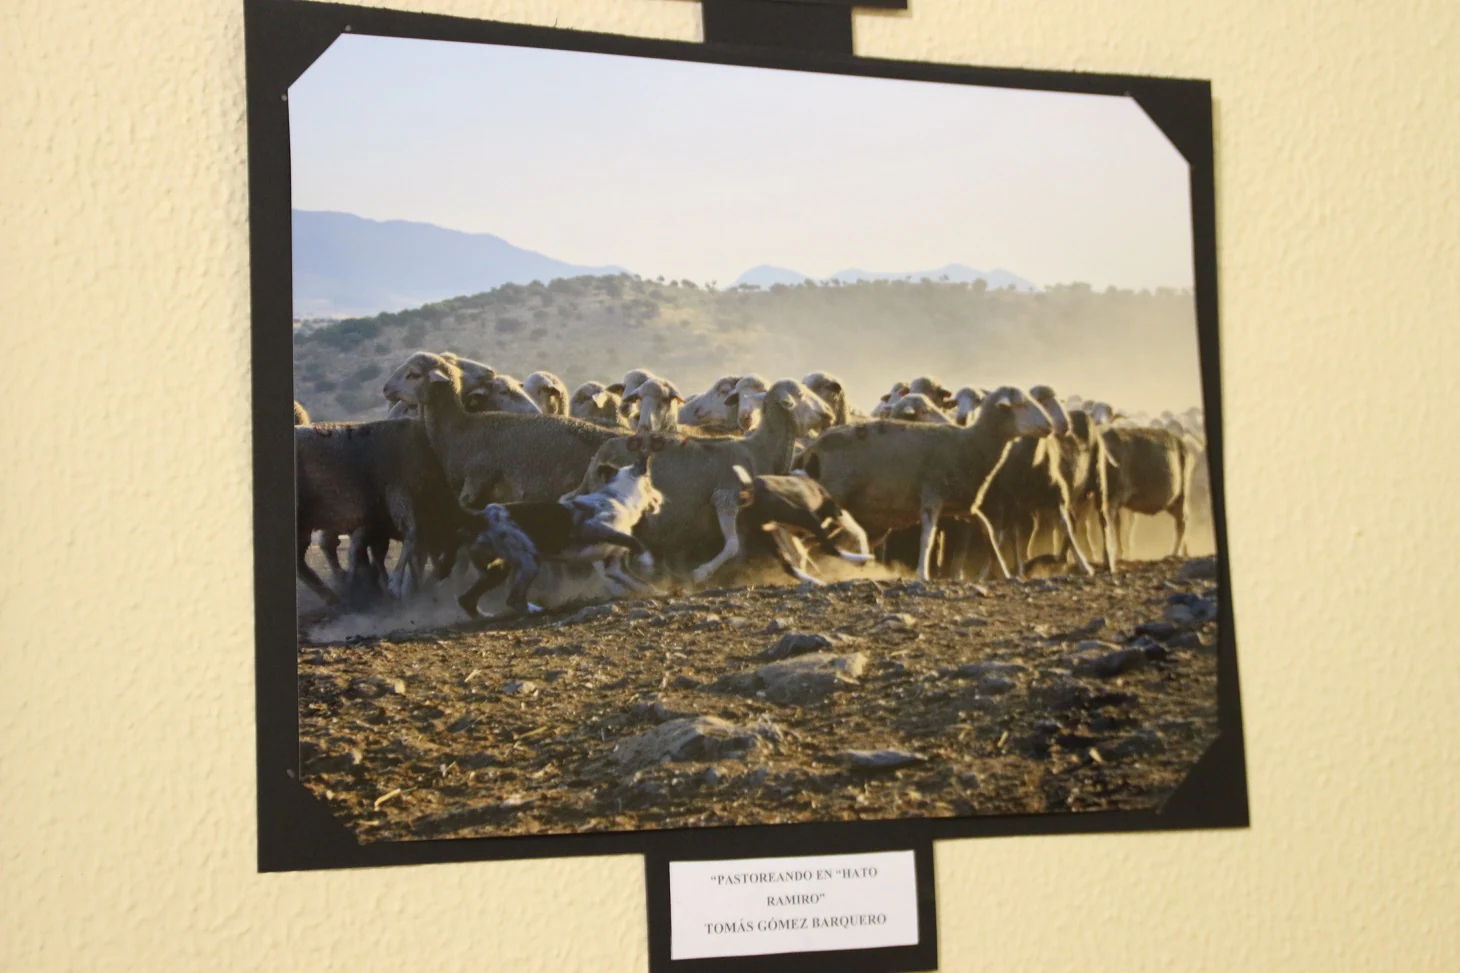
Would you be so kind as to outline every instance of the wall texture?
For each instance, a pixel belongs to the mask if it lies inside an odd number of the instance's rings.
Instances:
[[[1219,104],[1219,233],[1232,557],[1249,750],[1253,826],[1248,832],[966,841],[938,846],[943,970],[1460,969],[1458,662],[1446,630],[1457,582],[1454,488],[1460,471],[1448,402],[1460,323],[1459,6],[1451,0],[1363,3],[1356,0],[914,0],[911,14],[857,16],[858,52],[900,58],[1211,77]],[[0,7],[0,294],[4,295],[0,348],[10,399],[0,449],[9,464],[0,518],[10,556],[1,570],[0,725],[0,968],[136,969],[640,971],[647,967],[640,863],[628,858],[264,876],[255,875],[247,254],[242,13],[238,0],[157,0],[151,3],[9,0]],[[695,40],[698,6],[675,0],[432,0],[405,5],[465,15]]]

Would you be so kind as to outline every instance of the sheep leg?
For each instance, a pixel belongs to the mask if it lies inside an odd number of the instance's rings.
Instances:
[[[1172,551],[1172,556],[1187,556],[1186,534],[1188,510],[1187,498],[1184,492],[1173,504],[1170,510],[1175,521],[1175,536]]]
[[[929,497],[924,499],[921,514],[921,529],[918,574],[919,581],[927,582],[931,580],[931,560],[938,523],[943,504],[941,499]]]
[[[322,580],[318,575],[306,562],[306,554],[312,539],[312,532],[302,531],[297,543],[296,576],[300,580],[328,605],[339,605],[339,598]]]
[[[1062,505],[1059,510],[1063,532],[1060,536],[1061,543],[1059,547],[1063,548],[1063,541],[1067,539],[1082,570],[1088,575],[1093,575],[1094,571],[1080,549],[1074,535],[1074,528],[1068,508]],[[1063,555],[1062,551],[1058,559],[1063,563]]]
[[[1111,555],[1113,564],[1119,563],[1123,556],[1128,556],[1128,546],[1123,547],[1122,542],[1127,535],[1123,536],[1125,525],[1121,507],[1117,505],[1111,511],[1109,515],[1110,526],[1107,535],[1107,546],[1113,548]]]
[[[995,528],[981,509],[974,508],[973,513],[983,526],[993,554],[993,559],[998,565],[1002,578],[1007,580],[1012,577],[1004,558]],[[986,565],[981,580],[987,577],[989,566]]]
[[[340,546],[339,535],[328,532],[321,532],[319,546],[326,560],[332,575],[336,582],[342,581],[346,573],[340,562],[338,551]]]
[[[737,526],[739,508],[737,494],[732,493],[727,497],[722,494],[717,494],[714,501],[717,512],[717,517],[724,540],[724,547],[714,558],[694,569],[691,576],[695,583],[703,583],[728,561],[739,554],[740,544]]]
[[[449,579],[454,572],[458,556],[458,548],[454,545],[447,545],[432,553],[430,557],[432,568],[432,578],[434,582],[441,583]]]
[[[1108,571],[1112,574],[1116,573],[1116,557],[1112,545],[1112,533],[1110,521],[1110,514],[1106,504],[1098,500],[1095,504],[1096,517],[1100,533],[1101,545],[1103,550]],[[1093,539],[1091,549],[1094,550]],[[1090,525],[1093,531],[1094,526]]]
[[[1041,511],[1035,511],[1028,514],[1029,532],[1025,544],[1025,557],[1027,561],[1033,562],[1037,556],[1038,541],[1042,524]]]
[[[419,559],[416,540],[413,531],[403,540],[396,565],[390,576],[389,591],[398,600],[405,600],[408,596],[420,592],[423,572]]]
[[[1008,529],[1008,534],[1012,539],[1013,552],[1016,565],[1016,574],[1021,578],[1025,576],[1028,565],[1025,550],[1027,542],[1032,539],[1023,535],[1028,523],[1026,518],[1016,516]]]
[[[955,521],[956,526],[948,530],[946,563],[948,567],[947,575],[951,581],[964,581],[969,559],[969,526],[966,522]]]
[[[1068,535],[1055,527],[1052,532],[1051,548],[1055,561],[1061,564],[1066,563],[1068,559],[1069,547],[1073,546],[1078,551],[1079,545],[1073,531]],[[1078,527],[1083,523],[1078,505],[1072,515],[1073,522]]]

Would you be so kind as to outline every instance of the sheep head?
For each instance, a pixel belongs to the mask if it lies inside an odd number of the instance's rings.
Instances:
[[[577,388],[573,394],[568,413],[577,418],[588,420],[604,420],[612,423],[617,419],[620,402],[619,394],[598,382],[586,382]]]
[[[777,382],[761,395],[762,409],[775,408],[789,415],[798,436],[828,428],[835,419],[833,411],[822,399],[797,380],[784,379]]]
[[[821,372],[814,372],[804,377],[801,382],[812,392],[830,404],[845,396],[845,390],[842,381],[832,374]]]
[[[547,371],[536,371],[527,376],[523,384],[524,391],[533,399],[544,414],[567,414],[566,388],[558,377]]]
[[[769,385],[763,377],[752,374],[740,378],[737,382],[734,390],[726,399],[726,404],[736,410],[737,423],[742,433],[747,434],[752,431],[758,423]]]
[[[383,395],[393,408],[398,404],[403,404],[413,411],[419,407],[426,397],[427,389],[433,383],[450,383],[456,394],[462,395],[462,373],[454,358],[418,351],[412,355],[389,376],[382,389]]]
[[[456,369],[459,376],[459,393],[464,402],[469,402],[479,391],[484,390],[497,374],[491,366],[447,352],[438,355],[419,351],[394,371],[385,384],[383,392],[390,405],[389,417],[418,416],[419,403],[410,397],[406,389],[404,376],[413,363],[419,368],[425,363],[443,363]]]
[[[1029,395],[1043,410],[1049,418],[1054,436],[1066,436],[1070,429],[1068,418],[1053,389],[1046,385],[1038,385],[1030,389]]]
[[[909,384],[908,389],[909,394],[920,394],[925,396],[936,406],[941,409],[947,409],[953,403],[953,395],[936,378],[929,376],[924,376],[915,379]]]
[[[903,396],[891,408],[891,417],[898,420],[920,422],[939,421],[945,414],[926,394],[913,392]]]
[[[502,412],[529,415],[541,414],[543,410],[518,381],[510,376],[498,374],[479,390],[463,393],[463,402],[468,412]]]
[[[693,396],[682,405],[679,412],[679,422],[695,425],[711,422],[729,423],[737,419],[736,410],[727,404],[727,400],[735,391],[740,376],[727,375],[720,378],[705,392]]]
[[[1091,420],[1098,426],[1110,426],[1118,416],[1112,407],[1107,403],[1100,401],[1088,402],[1085,410],[1089,415]]]
[[[985,391],[969,386],[964,386],[957,391],[954,396],[954,420],[956,425],[965,426],[969,424],[980,405],[989,394]]]
[[[1054,429],[1051,419],[1038,402],[1017,388],[1008,385],[992,391],[985,400],[973,425],[969,428],[972,433],[990,429],[1001,438],[1041,437],[1050,435]]]
[[[659,378],[650,378],[624,397],[623,403],[630,405],[637,404],[639,408],[636,429],[641,434],[677,429],[677,407],[685,401],[673,384]]]

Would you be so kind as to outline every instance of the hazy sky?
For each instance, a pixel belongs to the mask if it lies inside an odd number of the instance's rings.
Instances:
[[[345,35],[290,89],[293,201],[296,208],[344,211],[376,219],[407,219],[500,236],[516,245],[576,264],[617,264],[642,275],[728,283],[752,266],[771,263],[821,278],[847,268],[889,272],[926,270],[952,263],[1009,270],[1042,285],[1080,280],[1098,287],[1190,286],[1193,280],[1188,173],[1185,161],[1131,99],[833,76],[578,53]]]

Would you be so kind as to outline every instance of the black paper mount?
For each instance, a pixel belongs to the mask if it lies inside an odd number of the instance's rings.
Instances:
[[[874,7],[884,9],[906,9],[908,0],[701,0],[705,43],[780,48],[802,51],[853,55],[852,12],[854,7]]]
[[[734,970],[916,970],[937,966],[935,924],[911,951],[883,950],[718,960],[669,961],[668,861],[913,849],[917,854],[924,923],[932,923],[932,844],[935,839],[1247,827],[1249,818],[1225,513],[1218,332],[1216,236],[1211,90],[1205,81],[887,61],[852,56],[852,6],[905,9],[907,0],[703,0],[705,44],[690,44],[296,0],[245,0],[251,254],[259,869],[264,872],[586,855],[641,854],[645,859],[649,899],[651,970],[729,971]],[[1218,738],[1162,807],[1148,810],[857,822],[361,844],[299,781],[294,563],[292,393],[292,254],[288,88],[340,35],[347,33],[499,44],[943,83],[1128,96],[1137,101],[1190,164],[1196,307],[1220,589],[1218,660]]]

